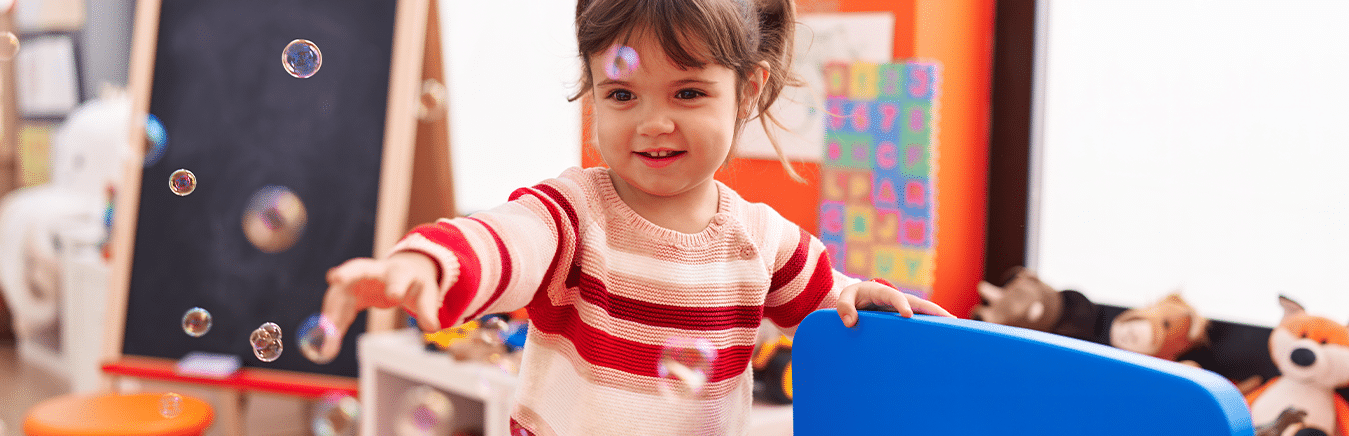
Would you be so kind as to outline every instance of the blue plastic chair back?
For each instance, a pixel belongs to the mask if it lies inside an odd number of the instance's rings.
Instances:
[[[793,349],[794,425],[796,436],[876,434],[927,435],[1100,435],[1252,436],[1254,432],[1248,407],[1234,385],[1215,373],[1144,355],[1048,333],[969,320],[917,315],[908,319],[892,313],[862,312],[857,327],[844,328],[835,310],[819,310],[807,317],[796,332]]]

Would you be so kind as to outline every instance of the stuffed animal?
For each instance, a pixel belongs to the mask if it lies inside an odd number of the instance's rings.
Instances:
[[[971,317],[977,320],[1053,333],[1090,341],[1094,337],[1099,308],[1080,293],[1071,290],[1057,291],[1038,279],[1034,271],[1021,267],[1015,267],[1007,273],[1011,277],[1002,288],[982,280],[978,285],[978,291],[983,301],[973,312]]]
[[[1112,320],[1110,331],[1110,342],[1112,346],[1168,360],[1176,361],[1183,353],[1208,342],[1208,320],[1200,315],[1177,294],[1172,293],[1151,306],[1126,310]]]
[[[1269,346],[1271,357],[1281,374],[1246,396],[1251,409],[1253,423],[1264,423],[1275,421],[1283,410],[1293,407],[1306,411],[1302,428],[1295,434],[1299,436],[1320,435],[1349,436],[1349,403],[1335,392],[1337,388],[1349,385],[1349,328],[1327,318],[1307,314],[1301,305],[1281,295],[1279,301],[1284,310],[1284,317],[1270,335]]]
[[[1301,426],[1306,416],[1306,412],[1294,407],[1289,407],[1282,411],[1273,422],[1257,426],[1255,436],[1281,436],[1290,429],[1293,431],[1300,431]]]

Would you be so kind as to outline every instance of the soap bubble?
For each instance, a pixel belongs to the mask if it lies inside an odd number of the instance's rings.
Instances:
[[[0,35],[0,61],[8,61],[13,59],[17,54],[20,48],[20,42],[17,36],[13,32],[7,31]]]
[[[207,333],[210,329],[212,325],[212,315],[207,311],[199,307],[193,307],[186,312],[182,318],[182,325],[184,332],[193,337],[199,337]]]
[[[309,360],[318,364],[326,364],[332,361],[336,356],[341,339],[333,322],[328,318],[320,314],[314,314],[303,321],[296,331],[301,352]]]
[[[161,416],[172,419],[180,415],[183,410],[183,400],[180,394],[173,393],[166,393],[161,396],[159,406],[159,412]]]
[[[146,150],[143,166],[148,167],[157,163],[162,157],[165,151],[167,144],[167,133],[165,128],[157,116],[151,114],[147,114],[145,125],[145,136]]]
[[[420,436],[439,435],[448,433],[450,424],[454,414],[454,408],[449,398],[444,394],[425,385],[421,385],[408,390],[403,396],[400,409],[402,411],[396,427],[397,436]]]
[[[354,436],[357,432],[359,425],[360,403],[353,397],[343,394],[329,394],[323,398],[315,412],[311,424],[314,436]]]
[[[447,88],[439,81],[433,78],[429,78],[424,80],[421,86],[421,94],[417,110],[417,116],[419,120],[426,121],[434,121],[444,117],[447,109]]]
[[[282,354],[283,348],[280,329],[276,324],[268,322],[253,331],[250,336],[250,342],[256,357],[260,360],[266,362],[271,362],[277,359]]]
[[[320,50],[313,42],[302,39],[295,39],[288,44],[283,51],[282,60],[284,69],[292,76],[298,78],[307,78],[312,76],[320,69],[322,62],[322,55]]]
[[[711,375],[711,367],[717,356],[717,349],[705,338],[672,338],[667,340],[658,364],[658,375],[663,378],[659,386],[664,396],[695,397],[699,395]]]
[[[242,226],[244,234],[251,243],[260,250],[267,253],[277,253],[290,248],[299,240],[307,224],[307,211],[301,199],[289,189],[281,186],[268,185],[255,192],[248,203],[242,217]]]
[[[169,182],[172,192],[180,196],[185,196],[191,194],[197,186],[197,180],[195,176],[191,171],[184,169],[178,169],[172,173]]]
[[[625,80],[631,76],[639,66],[640,60],[637,53],[634,48],[619,44],[615,44],[605,53],[602,59],[606,75],[609,79],[616,80]]]

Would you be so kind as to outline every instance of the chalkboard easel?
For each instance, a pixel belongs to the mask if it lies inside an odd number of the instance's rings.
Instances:
[[[342,356],[327,366],[303,359],[292,334],[298,321],[317,311],[326,285],[323,272],[351,257],[384,255],[412,225],[455,214],[450,175],[447,115],[417,118],[424,80],[444,81],[437,0],[205,0],[190,2],[137,1],[129,82],[133,100],[130,144],[146,144],[146,114],[156,114],[170,137],[163,158],[150,165],[141,155],[124,162],[126,176],[116,196],[102,359],[105,375],[142,377],[215,386],[240,401],[252,390],[314,398],[328,391],[355,393],[354,341],[361,321],[348,334]],[[270,184],[288,186],[305,201],[309,223],[293,248],[267,253],[247,243],[239,218],[250,194]],[[172,366],[190,350],[239,355],[245,366],[230,377],[212,380],[176,375]],[[282,46],[291,38],[313,39],[324,51],[324,66],[311,78],[287,77],[278,62]],[[248,333],[264,321],[274,321],[286,331],[284,354],[274,362],[259,362],[247,345]],[[213,305],[214,327],[200,338],[188,337],[176,323],[187,307]],[[200,181],[196,191],[180,198],[169,191],[167,174],[175,168],[193,169]],[[399,316],[392,309],[363,316],[365,331],[393,329]],[[241,408],[218,411],[229,434],[242,434]],[[113,389],[112,378],[105,378],[104,389]]]

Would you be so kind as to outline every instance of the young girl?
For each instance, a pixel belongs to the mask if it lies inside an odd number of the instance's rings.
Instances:
[[[764,205],[748,203],[712,176],[730,157],[740,131],[757,114],[762,120],[788,79],[795,16],[791,0],[580,0],[576,18],[579,51],[585,66],[578,96],[592,95],[598,148],[607,168],[569,169],[556,178],[514,192],[507,204],[469,216],[416,227],[385,259],[353,259],[331,270],[323,311],[343,333],[358,312],[369,307],[405,307],[425,332],[456,325],[487,314],[528,308],[531,325],[519,374],[518,403],[512,414],[513,435],[745,434],[753,383],[749,360],[761,319],[767,318],[789,334],[810,311],[836,307],[845,325],[854,325],[858,306],[889,306],[904,316],[917,312],[950,316],[943,308],[876,281],[860,282],[833,270],[821,242]],[[681,395],[662,394],[661,354],[668,344],[693,339],[710,345],[707,373]]]

